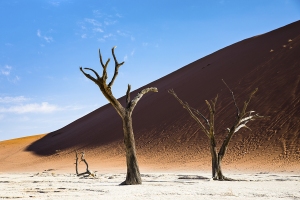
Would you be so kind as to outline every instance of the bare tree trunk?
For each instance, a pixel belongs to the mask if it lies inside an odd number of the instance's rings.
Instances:
[[[223,175],[221,167],[222,159],[221,160],[218,156],[218,168],[216,180],[231,180],[227,178]]]
[[[221,165],[222,161],[227,150],[227,148],[232,137],[234,132],[230,131],[232,132],[229,132],[227,136],[223,142],[223,143],[219,151],[218,156],[218,175],[217,179],[220,180],[232,180],[232,179],[225,177],[222,172]]]
[[[210,142],[210,149],[212,160],[212,178],[215,179],[217,175],[218,169],[218,161],[217,152],[216,145],[214,139],[211,139]]]
[[[122,185],[135,184],[142,184],[139,168],[136,154],[135,141],[133,132],[132,121],[130,114],[127,110],[126,114],[123,120],[124,141],[124,142],[126,150],[126,154],[127,172],[126,179],[122,184],[121,182]]]
[[[219,155],[217,152],[216,144],[214,139],[215,138],[211,139],[210,148],[212,160],[212,178],[215,180],[222,180],[226,179],[223,174],[222,171],[221,167],[222,159],[224,157],[220,157],[220,153]]]

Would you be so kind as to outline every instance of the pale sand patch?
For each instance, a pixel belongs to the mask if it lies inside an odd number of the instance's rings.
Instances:
[[[112,174],[107,173],[103,174],[98,174],[96,178],[78,178],[75,174],[65,173],[56,174],[55,171],[46,171],[39,173],[0,173],[0,199],[14,199],[18,198],[23,199],[90,199],[184,199],[300,199],[300,176],[293,174],[270,174],[266,173],[246,174],[228,174],[232,178],[244,180],[227,182],[213,181],[209,179],[211,173],[190,173],[186,172],[164,173],[146,173],[142,174],[143,184],[132,186],[118,186],[124,180],[126,175],[122,173]]]

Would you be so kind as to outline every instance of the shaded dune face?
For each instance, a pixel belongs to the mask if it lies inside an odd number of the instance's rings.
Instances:
[[[136,107],[133,113],[133,126],[136,142],[138,155],[142,164],[161,162],[170,163],[199,162],[199,166],[210,166],[210,158],[208,140],[191,117],[174,98],[166,91],[173,88],[181,99],[208,116],[208,111],[204,100],[212,100],[218,93],[219,97],[216,108],[216,129],[217,147],[219,147],[226,133],[225,129],[233,125],[236,110],[233,104],[231,94],[221,80],[223,78],[233,91],[240,108],[254,89],[259,88],[248,108],[255,111],[264,116],[269,116],[270,120],[265,120],[250,122],[249,126],[252,130],[241,130],[233,137],[223,163],[246,164],[250,162],[273,163],[277,165],[287,163],[291,165],[299,163],[300,151],[300,55],[300,20],[286,26],[264,34],[249,38],[224,48],[192,63],[133,92],[131,96],[135,96],[137,92],[147,87],[157,87],[160,92],[146,94]],[[38,155],[52,155],[58,151],[65,152],[70,152],[75,149],[84,149],[92,152],[101,159],[124,156],[122,121],[111,105],[108,104],[100,108],[62,128],[46,135],[28,146],[25,151],[31,151]],[[118,100],[125,105],[125,98],[123,97]],[[95,91],[102,95],[95,86]]]

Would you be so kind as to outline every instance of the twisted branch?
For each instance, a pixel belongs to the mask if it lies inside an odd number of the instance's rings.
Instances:
[[[77,176],[82,176],[87,175],[84,177],[87,177],[91,175],[91,176],[95,177],[95,174],[91,173],[89,169],[87,168],[89,167],[87,162],[84,157],[85,153],[84,155],[84,152],[81,152],[82,156],[81,154],[81,161],[79,162],[83,161],[85,163],[86,167],[86,171],[82,173],[78,173],[78,154],[76,150],[75,149],[75,154],[76,156],[75,161],[74,165],[75,163],[76,169],[75,167]]]

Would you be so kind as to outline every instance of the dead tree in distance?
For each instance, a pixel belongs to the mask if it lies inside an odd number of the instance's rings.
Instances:
[[[157,88],[153,87],[144,89],[140,91],[134,99],[130,101],[130,93],[131,87],[128,83],[128,88],[126,94],[126,105],[124,108],[121,104],[112,94],[111,88],[118,74],[118,70],[120,66],[124,64],[124,62],[120,63],[117,60],[114,51],[116,46],[112,48],[112,53],[114,60],[115,64],[115,68],[113,78],[107,85],[106,81],[108,77],[107,74],[107,67],[111,59],[108,59],[104,65],[101,54],[100,49],[99,50],[100,63],[103,69],[102,73],[102,77],[94,70],[90,68],[83,68],[86,70],[90,70],[95,74],[96,78],[95,78],[89,74],[85,73],[81,66],[80,69],[84,75],[95,83],[100,89],[103,94],[115,109],[122,119],[123,125],[124,138],[124,142],[126,150],[126,155],[127,171],[126,180],[120,184],[129,185],[133,185],[142,183],[136,155],[135,141],[133,132],[132,121],[132,113],[136,105],[143,95],[149,92],[158,92]]]
[[[167,91],[174,96],[183,107],[185,109],[186,109],[191,116],[197,123],[205,134],[209,138],[210,144],[210,149],[212,160],[212,178],[215,180],[233,180],[226,177],[223,174],[221,167],[222,160],[227,150],[230,141],[233,135],[237,132],[242,128],[246,128],[251,130],[246,124],[251,121],[258,119],[265,118],[262,116],[257,115],[259,114],[255,114],[254,115],[255,111],[247,111],[247,108],[253,95],[257,92],[257,88],[251,93],[247,101],[245,101],[242,110],[240,110],[236,103],[234,95],[232,91],[225,82],[226,81],[222,80],[228,88],[231,93],[233,101],[237,111],[235,120],[231,128],[227,128],[227,134],[217,154],[217,150],[215,136],[215,118],[214,120],[216,109],[215,111],[215,107],[218,97],[218,96],[213,100],[209,101],[205,100],[209,110],[209,119],[207,118],[201,113],[196,109],[192,108],[187,102],[183,102],[176,94],[173,89]]]
[[[88,164],[84,157],[85,155],[85,153],[83,152],[80,153],[82,154],[81,157],[80,163],[82,161],[85,163],[86,167],[86,171],[82,173],[79,173],[78,170],[78,154],[76,150],[75,152],[75,156],[76,154],[75,161],[75,168],[77,176],[91,176],[95,177],[95,174],[90,171],[89,168]]]

